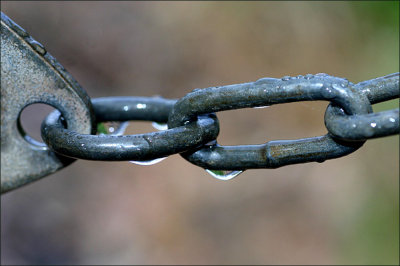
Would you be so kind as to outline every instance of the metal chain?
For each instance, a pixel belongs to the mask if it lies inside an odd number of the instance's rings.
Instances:
[[[399,130],[399,108],[381,112],[355,116],[348,116],[339,108],[329,104],[325,114],[325,124],[329,132],[337,138],[352,141],[363,140],[397,134]],[[355,85],[354,88],[367,97],[371,104],[379,103],[385,101],[391,100],[399,97],[399,73],[395,73],[383,77],[361,82]]]
[[[151,160],[182,152],[215,139],[219,132],[218,122],[215,115],[209,114],[201,116],[198,120],[187,123],[181,126],[167,130],[145,134],[133,135],[121,135],[117,136],[109,135],[96,135],[82,134],[66,129],[61,122],[60,117],[60,112],[55,111],[46,118],[42,125],[42,137],[46,144],[53,150],[62,155],[75,158],[91,160],[124,161],[124,160],[145,161]],[[158,97],[153,98],[137,97],[109,97],[93,99],[92,103],[97,122],[111,121],[143,120],[164,123],[168,122],[168,115],[176,100],[169,100]]]
[[[199,114],[249,107],[261,106],[298,101],[327,100],[337,105],[343,115],[366,120],[363,115],[373,112],[370,103],[365,93],[357,88],[362,86],[356,86],[345,79],[333,77],[326,74],[286,77],[281,79],[265,78],[252,83],[248,83],[219,87],[213,87],[202,90],[196,90],[190,93],[177,102],[169,117],[169,127],[179,126],[186,121],[190,121]],[[314,161],[319,162],[346,155],[360,148],[365,141],[364,136],[355,142],[342,141],[330,133],[325,136],[296,140],[272,141],[261,145],[239,146],[221,146],[216,143],[184,153],[183,157],[190,162],[206,169],[225,170],[243,170],[251,168],[275,168],[291,164],[310,162]],[[392,79],[381,78],[381,83],[388,84],[384,90],[397,91],[398,98],[398,74],[394,74]],[[398,123],[396,128],[385,135],[399,133],[398,116],[389,117]],[[343,130],[348,131],[345,127]]]
[[[227,179],[246,169],[255,168],[275,168],[292,164],[323,161],[344,156],[360,148],[367,139],[399,134],[399,108],[373,114],[371,104],[399,98],[399,73],[354,84],[345,79],[324,74],[277,78],[263,78],[254,82],[194,90],[179,100],[156,97],[111,97],[91,99],[65,69],[20,27],[2,13],[1,18],[1,101],[2,107],[1,120],[2,146],[1,193],[6,192],[50,174],[78,159],[116,161],[132,160],[137,161],[147,161],[179,153],[189,162],[209,170],[236,170]],[[219,133],[219,123],[215,112],[244,108],[256,107],[293,102],[322,100],[330,103],[325,112],[324,120],[328,133],[322,136],[293,140],[277,140],[258,145],[220,146],[216,140]],[[19,118],[22,109],[35,102],[43,102],[54,106],[57,110],[48,115],[41,125],[42,137],[47,146],[37,146],[29,140],[20,125]],[[157,132],[135,135],[95,135],[98,123],[109,121],[125,121],[142,120],[168,124],[168,129]]]
[[[354,85],[345,79],[330,76],[325,74],[285,77],[281,79],[264,78],[255,82],[194,90],[178,101],[159,98],[131,98],[127,97],[92,99],[97,121],[111,121],[144,120],[160,122],[168,122],[169,130],[147,134],[124,136],[107,136],[85,135],[70,131],[62,126],[59,113],[50,114],[43,124],[42,131],[43,139],[51,149],[62,155],[81,159],[98,160],[150,160],[185,151],[182,155],[190,162],[206,169],[223,170],[243,170],[251,168],[275,168],[286,165],[316,161],[320,162],[349,154],[362,146],[366,139],[381,136],[393,135],[399,132],[399,109],[373,114],[369,98],[376,102],[398,97],[399,74],[394,74]],[[272,141],[261,145],[221,146],[214,142],[208,145],[204,144],[215,139],[219,132],[218,123],[212,112],[298,101],[312,101],[314,100],[325,100],[331,102],[326,111],[325,120],[329,133],[325,136],[296,140]],[[377,95],[379,90],[384,91],[384,97]],[[203,115],[210,115],[208,122]]]

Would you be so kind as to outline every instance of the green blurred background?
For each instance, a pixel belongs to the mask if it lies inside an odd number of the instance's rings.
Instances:
[[[214,179],[203,170],[174,155],[153,166],[141,166],[123,162],[102,162],[80,161],[53,175],[1,197],[1,264],[288,264],[399,264],[399,137],[393,136],[369,141],[359,150],[346,157],[330,161],[290,166],[273,170],[248,170],[233,180],[225,182]],[[2,1],[2,11],[24,28],[64,65],[92,97],[133,95],[142,96],[162,95],[167,98],[180,98],[193,89],[252,81],[260,78],[323,72],[358,82],[399,71],[399,1],[305,2],[15,2]],[[322,121],[326,102],[304,102],[274,106],[264,109],[241,110],[218,113],[222,130],[217,141],[226,145],[263,143],[274,139],[291,139],[321,135],[327,133]],[[39,108],[28,114],[24,126],[39,138],[38,126],[48,110]],[[131,122],[127,134],[154,131],[149,122]],[[398,100],[373,106],[375,111],[398,107]]]

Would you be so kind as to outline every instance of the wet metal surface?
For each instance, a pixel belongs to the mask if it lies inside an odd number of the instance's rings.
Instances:
[[[360,91],[361,93],[366,95],[369,100],[371,104],[373,104],[381,102],[392,99],[399,98],[400,91],[399,82],[399,78],[400,72],[395,73],[373,79],[360,82],[354,85],[354,88]]]
[[[168,125],[173,128],[193,119],[200,114],[250,107],[265,106],[275,104],[302,101],[322,100],[329,101],[343,108],[348,115],[372,113],[372,109],[367,97],[352,88],[352,84],[345,79],[330,76],[325,74],[291,77],[283,77],[282,79],[264,78],[255,82],[202,89],[193,91],[178,101],[171,112]],[[350,153],[361,147],[364,141],[353,143],[344,142],[333,139],[330,134],[323,136],[304,139],[272,141],[262,145],[221,146],[216,143],[196,150],[184,153],[183,157],[192,163],[207,169],[222,170],[242,170],[252,168],[275,168],[290,164],[310,162],[321,162],[325,160],[339,157]]]
[[[399,108],[391,110],[368,114],[360,115],[346,115],[341,108],[330,104],[327,109],[325,115],[325,125],[329,132],[337,138],[344,140],[355,141],[365,140],[373,138],[388,136],[400,133],[399,120]],[[383,77],[361,82],[355,85],[354,88],[366,96],[372,104],[378,103],[397,98],[400,96],[399,77],[399,73],[395,73]]]
[[[67,122],[69,129],[83,133],[90,133],[92,129],[91,105],[89,98],[76,82],[56,60],[48,53],[42,45],[31,38],[25,31],[1,12],[1,192],[3,193],[46,176],[71,163],[73,160],[58,156],[46,147],[36,144],[26,136],[19,124],[19,116],[25,106],[35,103],[46,103],[61,111]]]
[[[51,149],[66,156],[83,159],[94,160],[121,161],[125,160],[146,161],[155,159],[173,154],[182,152],[208,142],[216,138],[219,132],[219,125],[215,115],[211,114],[200,116],[197,120],[175,128],[152,133],[133,135],[99,135],[79,134],[71,130],[64,128],[59,120],[59,113],[55,111],[48,116],[42,125],[42,136],[44,140]],[[97,122],[104,121],[116,121],[139,120],[152,121],[165,124],[168,120],[168,115],[176,100],[170,100],[157,97],[150,98],[142,97],[108,97],[102,98],[92,99],[93,106]]]
[[[91,100],[79,85],[53,57],[47,53],[44,47],[33,39],[21,28],[2,13],[1,24],[1,75],[1,135],[2,148],[1,193],[5,192],[48,175],[69,164],[76,158],[94,160],[119,161],[149,161],[182,152],[183,157],[192,163],[210,170],[243,170],[251,168],[277,168],[285,165],[310,162],[321,162],[346,155],[360,148],[367,139],[390,135],[399,134],[399,109],[372,113],[372,104],[399,97],[399,73],[354,84],[345,79],[323,74],[276,78],[263,78],[253,82],[195,90],[179,100],[165,99],[158,97],[110,97]],[[325,114],[325,124],[329,134],[323,136],[293,140],[278,140],[259,145],[220,146],[215,140],[219,132],[219,124],[214,112],[244,108],[254,108],[284,103],[321,100],[330,102]],[[168,129],[152,133],[122,136],[112,135],[94,135],[94,124],[105,121],[125,121],[142,120],[168,124]],[[39,145],[26,135],[19,121],[20,114],[26,106],[35,103],[45,103],[57,108],[42,122],[42,137],[47,145]]]

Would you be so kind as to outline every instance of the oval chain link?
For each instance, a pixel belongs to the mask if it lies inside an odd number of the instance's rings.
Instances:
[[[46,144],[53,150],[58,153],[68,157],[91,160],[124,161],[124,160],[143,161],[151,160],[182,152],[215,139],[219,132],[219,125],[215,115],[207,114],[202,116],[197,120],[175,128],[152,133],[132,135],[97,135],[81,134],[65,128],[60,119],[60,112],[54,111],[45,120],[42,124],[42,137]],[[158,97],[149,98],[143,97],[108,97],[102,98],[92,99],[92,103],[97,122],[110,121],[142,120],[163,123],[167,123],[168,115],[176,100],[169,100]]]
[[[341,106],[348,115],[372,113],[372,108],[366,96],[362,94],[357,90],[345,79],[330,76],[325,74],[292,77],[285,77],[281,79],[264,78],[255,82],[196,90],[179,100],[175,105],[169,117],[168,126],[172,128],[193,120],[199,115],[212,112],[250,107],[262,106],[300,101],[325,100]],[[183,157],[192,163],[204,168],[214,170],[243,170],[251,168],[275,168],[286,165],[316,161],[320,162],[348,154],[358,149],[366,141],[361,141],[354,143],[343,142],[332,138],[330,134],[323,136],[305,139],[273,141],[261,145],[221,146],[215,143],[206,147],[200,147],[195,150],[184,153]]]

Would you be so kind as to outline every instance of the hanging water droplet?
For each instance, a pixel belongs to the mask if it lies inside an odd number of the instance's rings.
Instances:
[[[206,169],[207,172],[215,178],[220,180],[224,180],[224,181],[232,179],[237,176],[243,172],[242,170],[237,171],[223,170],[210,170]]]
[[[162,161],[168,157],[161,157],[163,158],[158,158],[153,160],[143,161],[129,161],[130,163],[134,163],[134,164],[147,166],[149,165],[153,165],[158,163]]]
[[[371,127],[375,128],[377,124],[375,123],[371,123],[371,125],[370,123]]]
[[[163,123],[152,122],[152,126],[156,129],[161,131],[162,130],[166,130],[168,129],[168,125]]]
[[[111,135],[119,136],[123,135],[125,131],[129,124],[130,123],[126,121],[121,123],[120,123],[118,127],[114,128],[114,130],[112,134]]]
[[[289,76],[285,76],[280,79],[283,81],[287,81],[291,79],[291,77]]]
[[[307,76],[306,74],[304,78],[308,80],[313,78],[315,76],[311,74],[307,74]]]

